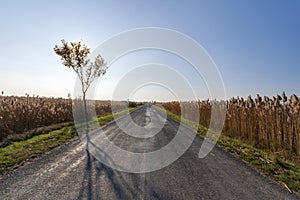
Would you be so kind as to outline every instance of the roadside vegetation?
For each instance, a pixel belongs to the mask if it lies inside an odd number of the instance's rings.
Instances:
[[[250,164],[256,168],[259,172],[272,178],[278,182],[291,193],[294,192],[300,194],[300,165],[287,160],[282,156],[275,153],[268,152],[254,147],[238,139],[234,139],[224,134],[222,134],[218,140],[217,144]],[[187,119],[183,119],[180,115],[175,114],[169,110],[165,110],[159,106],[154,106],[159,110],[166,112],[167,115],[177,121],[181,122],[195,130],[199,130],[197,132],[204,137],[208,129],[208,128]]]
[[[7,171],[11,169],[15,168],[23,164],[30,159],[34,158],[60,145],[65,143],[78,136],[74,125],[64,124],[59,124],[33,130],[29,133],[21,136],[15,141],[11,141],[8,143],[2,143],[2,146],[0,148],[0,175]],[[137,107],[129,108],[129,110],[125,110],[112,114],[108,114],[97,118],[89,123],[95,125],[94,121],[98,121],[99,125],[104,125],[114,120],[114,117],[119,117],[138,108]],[[96,128],[96,126],[90,126],[90,130]]]
[[[183,117],[190,120],[198,119],[195,115],[200,114],[200,120],[195,122],[198,123],[205,127],[208,127],[211,121],[211,112],[213,106],[223,105],[226,106],[226,116],[223,131],[223,135],[240,140],[252,146],[270,153],[275,153],[276,155],[292,162],[300,164],[300,100],[294,93],[288,98],[283,91],[282,95],[276,95],[271,98],[266,96],[262,97],[258,95],[253,99],[250,95],[246,100],[241,97],[233,98],[229,100],[220,102],[212,100],[193,102],[173,102],[163,103],[162,106],[166,109],[177,115],[181,115],[180,103],[189,114]],[[214,119],[222,115],[222,111],[218,111],[214,113]]]
[[[225,136],[222,135],[218,141],[218,144],[223,147],[228,151],[236,155],[240,158],[254,166],[259,171],[267,176],[271,177],[277,181],[291,193],[294,192],[300,194],[300,166],[294,163],[287,161],[283,158],[278,156],[256,148],[250,145],[243,143],[242,141]]]
[[[56,126],[56,129],[71,123],[74,122],[73,115],[72,102],[76,100],[70,98],[66,99],[62,98],[57,98],[33,96],[26,95],[26,96],[0,96],[0,147],[2,143],[8,143],[20,139],[24,139],[24,137],[30,137],[39,131],[34,129],[39,129],[43,130],[47,127]],[[112,112],[111,106],[112,102],[110,101],[104,101],[97,100],[87,103],[93,103],[94,107],[89,109],[94,109],[97,116],[101,116],[106,115]],[[128,106],[128,102],[114,102],[114,110],[121,111],[124,107]],[[82,105],[75,103],[73,106],[81,106]],[[82,111],[75,107],[75,108],[76,111]],[[82,119],[84,119],[83,113],[82,115]]]

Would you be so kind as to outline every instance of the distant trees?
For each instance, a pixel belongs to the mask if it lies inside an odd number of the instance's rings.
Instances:
[[[84,107],[84,113],[85,123],[88,119],[87,106],[86,96],[87,92],[90,87],[92,82],[98,77],[105,74],[107,69],[107,64],[104,59],[101,55],[97,55],[93,61],[88,59],[88,54],[90,53],[90,49],[86,45],[79,42],[71,42],[69,43],[62,39],[62,46],[55,45],[54,52],[61,57],[62,64],[69,68],[73,69],[77,75],[81,83],[82,96]]]
[[[131,108],[136,107],[137,107],[137,103],[132,101],[129,101],[129,107],[133,107]]]

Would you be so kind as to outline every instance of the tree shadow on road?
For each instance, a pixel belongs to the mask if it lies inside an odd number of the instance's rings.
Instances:
[[[158,187],[159,183],[153,182],[156,180],[147,183],[145,173],[128,173],[119,171],[111,168],[103,164],[99,161],[86,149],[86,163],[85,167],[83,171],[83,178],[79,194],[77,199],[89,199],[87,200],[96,199],[175,199],[176,197],[172,196],[168,191],[164,191]],[[89,134],[86,134],[87,143],[86,144],[86,148],[91,147],[97,152],[98,156],[102,158],[113,166],[117,166],[120,170],[122,167],[116,164],[112,158],[96,145],[93,142],[90,138]]]
[[[90,200],[95,199],[137,199],[137,197],[143,194],[143,188],[141,188],[141,184],[143,181],[142,174],[138,174],[122,172],[113,169],[103,164],[93,157],[87,149],[86,152],[86,164],[83,173],[83,178],[79,194],[77,199],[86,199]],[[113,162],[112,158],[111,158],[100,149],[88,139],[88,144],[86,145],[91,145],[99,151],[103,153],[106,159],[107,159],[111,162]]]

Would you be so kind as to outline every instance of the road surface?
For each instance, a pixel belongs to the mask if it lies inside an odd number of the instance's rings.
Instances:
[[[296,195],[292,194],[270,179],[259,174],[247,164],[219,147],[215,147],[211,153],[203,159],[198,158],[199,150],[203,140],[200,136],[196,136],[190,148],[176,161],[167,167],[153,172],[143,173],[127,173],[118,171],[106,166],[98,161],[85,151],[85,146],[77,139],[67,144],[57,148],[23,166],[0,177],[0,199],[35,199],[39,200],[50,199],[145,199],[241,199],[273,199],[299,199]],[[162,130],[152,138],[141,139],[126,135],[119,129],[115,122],[111,123],[104,127],[105,134],[117,145],[132,152],[150,152],[159,149],[169,143],[174,137],[178,128],[178,122],[168,118]],[[161,113],[153,108],[145,106],[130,114],[136,124],[143,126],[147,123],[147,113],[150,109],[152,117]],[[159,118],[154,123],[159,123]]]

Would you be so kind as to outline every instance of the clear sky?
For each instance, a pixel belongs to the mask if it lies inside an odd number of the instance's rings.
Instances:
[[[0,12],[0,90],[9,95],[22,95],[26,93],[44,96],[67,97],[68,92],[73,94],[75,80],[76,76],[73,72],[62,65],[60,60],[52,50],[55,44],[59,44],[61,39],[69,41],[83,40],[92,50],[100,44],[114,35],[133,28],[152,27],[160,27],[172,29],[183,33],[193,38],[206,49],[216,64],[224,81],[227,97],[254,95],[258,94],[271,96],[284,91],[288,94],[295,93],[300,96],[300,1],[275,1],[271,0],[259,1],[213,1],[178,1],[174,0],[128,1],[55,1],[15,1],[1,1]],[[112,76],[117,72],[112,69],[108,74],[106,86],[107,90],[101,90],[99,96],[103,98],[109,98],[109,93],[114,89],[109,85],[117,78]],[[130,60],[128,65],[123,65],[123,68],[130,67]],[[145,88],[145,93],[153,90]],[[138,96],[144,96],[140,90]]]

